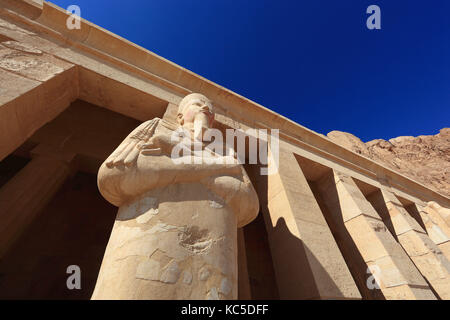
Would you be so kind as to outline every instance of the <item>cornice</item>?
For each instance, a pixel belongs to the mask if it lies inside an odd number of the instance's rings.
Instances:
[[[450,205],[450,199],[403,175],[359,154],[340,146],[326,137],[311,130],[263,106],[227,89],[192,72],[88,21],[81,19],[81,30],[70,30],[66,28],[66,21],[69,16],[65,10],[51,3],[37,0],[0,0],[0,12],[7,13],[8,18],[21,23],[39,34],[43,34],[66,47],[88,54],[139,77],[147,79],[180,97],[191,92],[203,93],[219,105],[227,116],[250,127],[280,129],[280,137],[292,144],[302,148],[309,148],[312,152],[328,157],[367,176],[377,176],[383,179],[388,179],[392,186],[398,186],[403,189],[407,186],[414,190],[415,196],[441,202],[446,205]]]

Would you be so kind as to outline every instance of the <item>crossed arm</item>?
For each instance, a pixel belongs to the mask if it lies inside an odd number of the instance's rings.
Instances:
[[[171,157],[171,152],[178,142],[171,140],[170,134],[155,135],[156,128],[161,120],[156,118],[143,123],[130,133],[112,154],[108,157],[99,170],[98,179],[99,190],[108,201],[117,206],[131,200],[143,193],[159,187],[163,187],[169,184],[176,183],[199,182],[213,176],[233,176],[242,180],[243,168],[236,162],[211,163],[190,161],[186,163],[175,163]]]

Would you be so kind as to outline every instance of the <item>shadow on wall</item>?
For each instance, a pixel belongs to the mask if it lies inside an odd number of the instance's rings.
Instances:
[[[368,200],[379,215],[383,221],[385,225],[397,242],[399,242],[398,238],[391,220],[390,218],[389,211],[386,205],[384,198],[383,198],[381,190],[378,190],[366,196],[367,202]]]
[[[276,239],[276,243],[283,243],[283,248],[278,247],[274,253],[274,247],[272,253],[275,259],[274,264],[277,281],[279,285],[280,299],[342,299],[343,294],[334,280],[323,267],[320,261],[316,258],[314,254],[303,241],[291,233],[286,224],[285,220],[281,217],[277,222],[275,227],[268,231],[269,235],[269,242],[276,244],[271,239]]]
[[[310,186],[338,246],[341,252],[353,278],[363,299],[380,300],[386,300],[381,290],[377,289],[369,289],[367,285],[367,280],[370,275],[368,272],[368,266],[361,255],[359,250],[348,231],[344,223],[342,210],[339,199],[335,183],[328,183],[327,194],[323,195],[317,183],[333,179],[333,172],[330,170],[317,182],[308,181]],[[329,201],[324,201],[325,196]],[[328,205],[332,203],[332,208]]]
[[[423,220],[416,206],[412,203],[408,203],[399,197],[397,197],[403,205],[405,209],[418,223],[423,229],[425,231],[427,231],[427,229]]]
[[[117,209],[102,199],[97,189],[95,174],[78,173],[66,182],[52,200],[42,211],[35,221],[23,234],[0,262],[0,299],[89,299],[93,291],[104,253],[114,221]],[[78,265],[81,270],[81,290],[69,290],[66,285],[66,281],[69,276],[66,272],[68,265]]]
[[[260,211],[256,219],[248,225],[244,227],[244,234],[248,274],[252,299],[260,300],[269,299],[280,299],[279,295],[277,283],[274,270],[274,261],[271,253],[268,235],[265,225],[265,218],[262,210],[267,209],[267,176],[260,176],[260,166],[246,164],[244,167],[258,195],[260,206]]]
[[[376,191],[365,197],[372,205],[379,214],[388,229],[395,238],[398,243],[399,241],[389,214],[389,210],[383,197],[381,190]],[[424,223],[420,217],[420,213],[416,210],[408,208],[407,212],[417,221],[424,231],[426,230]],[[442,299],[430,283],[427,278],[428,277],[423,276],[423,279],[427,282],[428,286],[436,297],[440,300]],[[410,258],[412,263],[415,264],[407,252],[405,251],[406,255]]]
[[[256,300],[279,299],[278,291],[274,273],[273,262],[269,246],[269,243],[261,211],[256,219],[244,228],[245,250],[247,262],[248,279],[251,293],[251,299]]]
[[[251,166],[246,166],[246,170],[257,191],[260,203],[260,208],[266,229],[275,278],[274,280],[278,290],[278,297],[281,299],[337,299],[342,298],[343,294],[335,282],[321,264],[315,255],[301,239],[291,233],[284,218],[279,218],[273,227],[268,207],[267,194],[268,187],[267,176],[261,176],[259,173],[260,167],[256,165]],[[326,297],[322,294],[326,292]],[[320,282],[320,289],[318,286]]]

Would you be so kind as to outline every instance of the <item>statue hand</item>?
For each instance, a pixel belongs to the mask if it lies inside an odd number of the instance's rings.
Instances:
[[[172,142],[170,136],[166,135],[155,135],[150,139],[148,143],[143,144],[140,149],[140,153],[143,155],[148,156],[162,155],[166,155],[170,156],[173,148],[179,142]]]
[[[109,168],[111,168],[123,166],[130,167],[135,164],[140,150],[144,144],[148,141],[153,134],[156,127],[159,121],[159,118],[154,118],[154,119],[147,121],[143,123],[129,134],[125,139],[107,159],[106,158],[105,165]]]

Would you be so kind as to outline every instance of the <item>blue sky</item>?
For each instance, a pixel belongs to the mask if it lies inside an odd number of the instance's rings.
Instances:
[[[72,4],[80,5],[82,17],[162,56],[196,73],[267,107],[317,132],[325,134],[333,130],[351,132],[365,141],[380,138],[387,139],[403,135],[437,134],[440,128],[450,127],[450,1],[446,0],[270,0],[51,0],[65,9]],[[376,3],[381,9],[381,30],[368,30],[366,26],[366,7]]]

